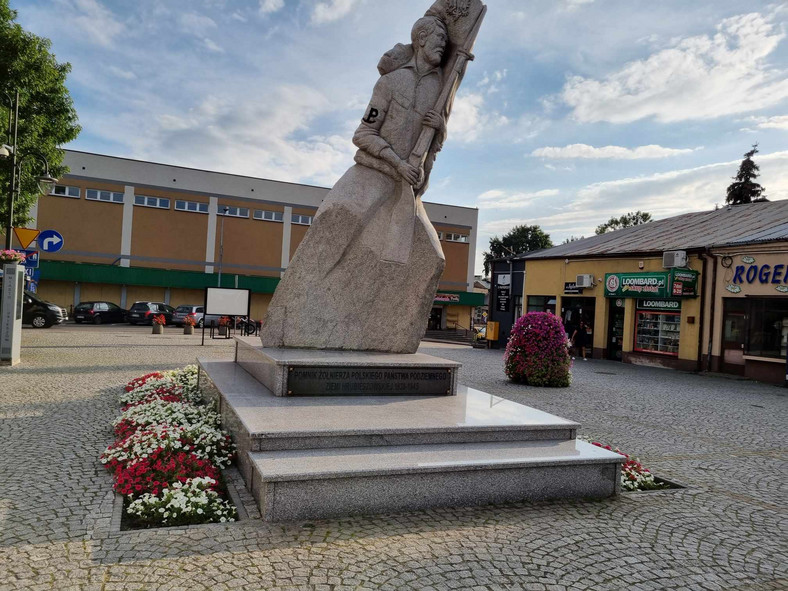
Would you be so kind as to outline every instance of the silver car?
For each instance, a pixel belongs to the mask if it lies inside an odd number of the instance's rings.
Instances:
[[[173,323],[177,326],[181,326],[184,324],[186,316],[190,316],[194,318],[196,326],[202,328],[206,321],[210,326],[211,320],[217,325],[220,317],[217,315],[208,315],[207,318],[204,314],[204,307],[201,305],[181,305],[176,308],[173,314]]]

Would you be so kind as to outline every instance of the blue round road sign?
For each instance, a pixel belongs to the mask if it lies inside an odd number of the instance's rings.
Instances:
[[[53,253],[58,251],[64,246],[64,240],[61,234],[54,230],[45,230],[40,232],[37,238],[39,249],[45,252]]]

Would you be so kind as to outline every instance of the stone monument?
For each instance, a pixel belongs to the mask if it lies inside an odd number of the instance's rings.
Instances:
[[[276,291],[264,321],[261,337],[264,348],[301,348],[414,353],[423,335],[445,262],[439,239],[420,200],[427,188],[431,169],[446,137],[446,128],[454,97],[461,82],[486,9],[480,0],[438,0],[412,28],[410,44],[398,44],[384,55],[377,66],[381,75],[352,141],[358,148],[354,164],[339,180],[325,198]]]
[[[234,361],[200,360],[199,387],[205,399],[215,403],[236,444],[238,467],[265,520],[282,521],[523,500],[608,496],[617,494],[622,456],[575,439],[579,424],[459,384],[459,363],[416,352],[445,262],[441,246],[421,202],[435,157],[446,136],[446,123],[486,8],[477,0],[438,0],[413,27],[410,45],[398,45],[384,55],[378,66],[381,76],[353,139],[358,149],[354,164],[328,193],[272,300],[260,342],[250,337],[237,337]]]

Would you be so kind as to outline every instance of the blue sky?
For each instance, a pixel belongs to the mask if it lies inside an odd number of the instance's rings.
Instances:
[[[656,219],[724,204],[726,188],[750,145],[759,142],[760,181],[771,200],[788,198],[788,4],[768,2],[650,0],[488,0],[489,9],[449,125],[449,138],[438,159],[425,200],[479,208],[479,258],[491,236],[503,234],[517,224],[540,224],[557,244],[569,236],[588,236],[609,217],[638,209],[651,212]],[[24,28],[51,39],[53,53],[74,67],[68,82],[84,130],[72,149],[330,187],[352,162],[351,136],[372,93],[379,57],[397,42],[408,42],[411,24],[428,8],[430,1],[338,0],[10,0]]]

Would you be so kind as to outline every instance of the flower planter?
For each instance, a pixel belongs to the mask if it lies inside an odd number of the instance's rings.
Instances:
[[[194,326],[189,325],[185,325],[184,327],[183,334],[186,335],[193,335],[194,333]]]
[[[218,335],[221,336],[226,336],[227,334],[227,326],[223,326],[222,325],[218,326]]]
[[[163,334],[164,330],[164,326],[162,325],[155,324],[153,325],[152,326],[152,334]]]

